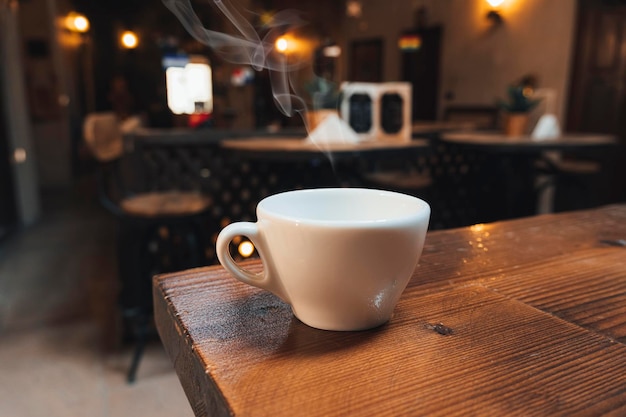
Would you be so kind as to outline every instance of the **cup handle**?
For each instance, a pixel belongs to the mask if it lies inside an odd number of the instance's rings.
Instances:
[[[248,222],[237,222],[226,226],[219,234],[216,243],[216,250],[217,256],[222,266],[232,274],[236,278],[242,282],[271,292],[287,302],[289,302],[279,280],[276,278],[272,268],[270,255],[265,249],[264,240],[260,231],[256,223]],[[262,272],[258,273],[253,273],[239,266],[234,260],[230,254],[229,245],[233,238],[239,236],[246,236],[251,240],[260,255],[264,268]]]

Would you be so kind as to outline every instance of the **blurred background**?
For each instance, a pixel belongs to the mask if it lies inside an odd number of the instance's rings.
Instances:
[[[333,81],[410,81],[419,99],[413,101],[414,120],[437,120],[450,105],[492,106],[504,94],[507,86],[531,74],[538,87],[552,91],[554,111],[566,130],[622,134],[623,88],[621,80],[624,6],[619,0],[574,1],[506,0],[496,7],[486,0],[359,1],[298,2],[297,7],[308,24],[299,34],[305,41],[296,44],[300,54],[309,58],[317,74]],[[44,188],[70,186],[93,162],[83,143],[82,127],[85,116],[91,112],[113,110],[141,115],[144,125],[152,127],[188,126],[189,115],[174,114],[168,106],[165,74],[168,58],[203,56],[212,70],[212,127],[255,128],[273,123],[301,125],[300,117],[284,118],[272,103],[266,71],[256,72],[248,67],[226,62],[214,51],[194,40],[170,11],[160,1],[114,1],[103,4],[85,1],[2,1],[3,108],[0,171],[3,175],[1,230],[13,223],[28,222],[37,217],[37,194]],[[236,3],[250,22],[259,27],[277,11],[295,7],[290,1],[240,1]],[[194,9],[206,27],[231,34],[235,30],[209,2],[195,2]]]

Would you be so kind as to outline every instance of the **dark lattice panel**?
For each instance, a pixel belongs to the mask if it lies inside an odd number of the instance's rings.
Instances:
[[[137,149],[135,156],[136,161],[140,164],[140,172],[143,191],[159,191],[175,189],[186,190],[203,191],[210,186],[213,172],[221,167],[215,165],[218,161],[215,156],[216,150],[211,147],[203,148],[192,146],[162,146],[143,146]]]
[[[464,226],[480,222],[486,221],[494,216],[493,210],[487,202],[486,198],[493,190],[493,183],[485,180],[486,174],[487,157],[483,154],[454,146],[432,139],[430,149],[412,158],[402,157],[382,161],[377,164],[377,170],[381,172],[392,171],[405,174],[396,182],[377,182],[375,176],[367,185],[410,194],[423,199],[431,205],[431,214],[430,229],[433,230]],[[417,188],[411,188],[410,177],[415,177],[415,184],[426,184]]]
[[[433,152],[430,158],[429,163],[433,184],[431,194],[432,218],[431,223],[433,229],[438,229],[464,226],[484,221],[489,216],[485,211],[484,197],[490,193],[490,184],[484,181],[484,168],[487,160],[484,154],[436,141],[433,145]]]
[[[341,185],[328,161],[318,160],[298,160],[282,162],[270,162],[254,159],[242,159],[230,152],[223,150],[214,142],[188,144],[159,141],[151,142],[149,138],[141,141],[135,141],[134,152],[129,156],[136,172],[138,188],[144,188],[139,191],[151,191],[176,189],[201,191],[211,198],[211,206],[207,214],[204,226],[210,241],[206,248],[207,263],[216,263],[214,244],[220,230],[229,223],[237,221],[256,221],[255,211],[258,202],[269,195],[284,191],[322,186],[336,186]]]

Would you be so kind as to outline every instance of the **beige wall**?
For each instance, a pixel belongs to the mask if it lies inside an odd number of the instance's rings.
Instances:
[[[567,98],[576,14],[576,0],[505,0],[500,11],[505,23],[498,27],[492,27],[486,17],[489,7],[485,0],[362,0],[363,13],[360,19],[347,19],[345,26],[347,43],[345,51],[351,40],[381,37],[385,42],[383,73],[386,81],[398,80],[400,73],[399,65],[400,57],[396,44],[399,33],[414,26],[414,9],[424,5],[428,10],[429,24],[441,24],[444,28],[441,65],[440,112],[447,104],[493,104],[497,98],[504,97],[507,85],[527,74],[533,74],[538,78],[539,87],[555,89],[557,99],[557,115],[563,121]],[[452,93],[453,101],[444,101],[445,93]]]

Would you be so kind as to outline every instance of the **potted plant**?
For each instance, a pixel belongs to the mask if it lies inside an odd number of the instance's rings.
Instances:
[[[321,77],[315,76],[310,81],[305,84],[305,88],[309,94],[310,100],[309,105],[311,106],[307,112],[307,122],[309,125],[309,130],[313,130],[316,126],[330,114],[338,114],[339,92],[336,84]]]
[[[504,128],[506,136],[519,136],[527,133],[528,120],[530,111],[538,104],[539,100],[532,99],[533,88],[529,83],[524,81],[516,85],[509,86],[507,91],[508,95],[508,100],[499,102],[499,107],[505,111],[505,123]]]

